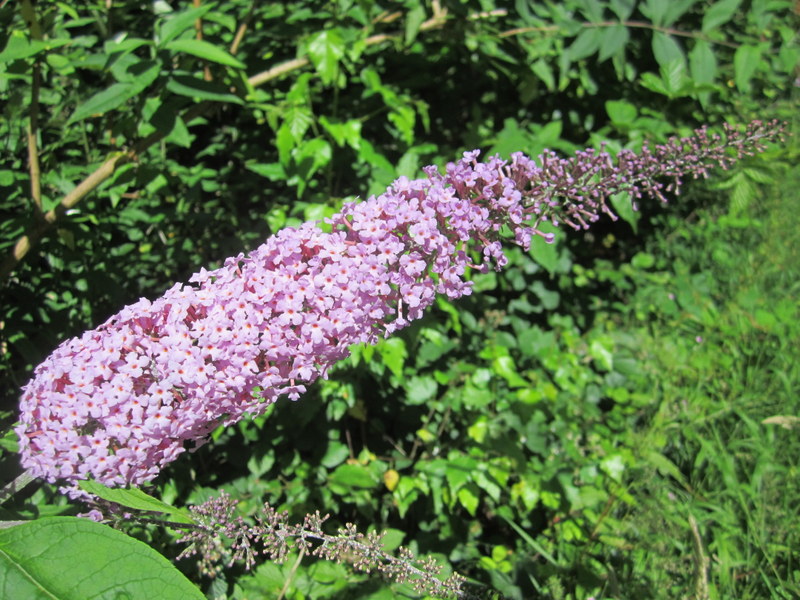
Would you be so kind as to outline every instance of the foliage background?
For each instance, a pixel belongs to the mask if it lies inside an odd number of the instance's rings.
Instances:
[[[213,443],[175,464],[156,481],[154,494],[177,504],[198,503],[223,488],[238,498],[245,514],[265,499],[299,517],[320,508],[332,521],[389,530],[386,543],[436,555],[498,596],[513,598],[791,598],[800,594],[796,449],[798,373],[797,141],[691,187],[667,207],[643,200],[640,214],[618,207],[625,221],[602,223],[585,234],[563,230],[554,245],[536,245],[530,254],[512,248],[505,272],[478,277],[475,294],[452,305],[442,299],[425,319],[374,348],[361,348],[296,404],[281,401],[266,416],[216,433]],[[253,247],[280,228],[333,213],[343,201],[379,192],[399,175],[418,177],[424,164],[443,165],[473,147],[505,156],[518,150],[535,155],[547,147],[565,152],[606,141],[611,151],[709,126],[775,117],[796,121],[798,86],[797,6],[787,1],[709,1],[421,2],[156,2],[3,3],[0,7],[0,141],[0,252],[7,257],[25,231],[44,232],[23,260],[3,263],[1,371],[4,419],[11,426],[18,394],[34,367],[61,341],[97,325],[139,296],[155,298],[175,281]],[[213,598],[275,598],[289,578],[288,598],[414,598],[409,589],[351,573],[341,565],[306,562],[296,571],[266,562],[252,575],[233,568],[211,582],[185,562],[179,565]],[[5,506],[7,518],[75,513],[51,486],[38,486]],[[178,553],[167,531],[149,527],[130,531],[169,557]],[[111,175],[69,207],[82,180],[109,163]],[[17,474],[13,434],[3,437],[5,480]],[[41,175],[29,167],[32,137]],[[44,216],[52,209],[60,216],[51,227]]]

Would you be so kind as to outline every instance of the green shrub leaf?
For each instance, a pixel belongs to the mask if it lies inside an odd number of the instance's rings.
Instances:
[[[44,600],[81,600],[157,598],[161,600],[202,600],[205,596],[165,558],[145,544],[107,526],[87,519],[72,517],[49,517],[0,530],[0,597],[9,599]]]
[[[164,46],[166,49],[177,52],[181,52],[195,56],[211,62],[240,69],[245,69],[245,64],[236,59],[225,50],[203,40],[191,39],[179,39],[170,42]]]

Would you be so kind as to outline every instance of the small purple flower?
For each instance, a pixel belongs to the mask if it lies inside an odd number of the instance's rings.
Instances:
[[[400,178],[383,194],[360,203],[350,203],[326,222],[329,233],[313,222],[280,231],[248,255],[234,256],[213,272],[202,269],[185,284],[177,284],[153,302],[145,299],[126,307],[96,329],[63,343],[35,370],[33,379],[23,388],[19,434],[22,465],[38,478],[67,481],[69,493],[77,494],[76,481],[91,477],[110,486],[143,484],[189,448],[200,446],[217,426],[238,422],[245,414],[258,415],[284,394],[294,401],[357,343],[374,343],[421,317],[439,293],[454,299],[473,292],[467,273],[503,267],[507,261],[500,240],[507,239],[528,250],[534,235],[553,241],[553,235],[539,230],[542,221],[584,230],[604,213],[616,219],[604,201],[609,195],[626,190],[636,199],[646,194],[665,200],[664,192],[678,190],[683,176],[702,177],[713,165],[728,167],[736,158],[762,150],[764,142],[781,137],[780,126],[755,122],[743,134],[729,129],[725,140],[699,129],[695,136],[635,153],[623,150],[615,161],[604,151],[587,150],[565,160],[547,151],[536,162],[518,152],[507,162],[495,156],[479,164],[477,151],[467,152],[459,162],[448,164],[443,175],[434,167],[425,168],[425,179]],[[673,179],[666,187],[660,176]]]

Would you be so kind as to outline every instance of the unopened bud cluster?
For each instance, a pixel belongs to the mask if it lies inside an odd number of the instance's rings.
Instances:
[[[178,558],[199,555],[199,567],[202,574],[212,577],[240,560],[249,571],[256,563],[256,557],[260,554],[279,564],[284,563],[291,551],[349,565],[358,571],[366,573],[378,573],[396,582],[407,583],[418,592],[431,594],[439,598],[464,596],[461,588],[466,579],[455,573],[445,579],[441,578],[442,567],[432,558],[418,560],[408,548],[400,547],[396,556],[384,550],[381,533],[373,532],[365,535],[358,532],[355,525],[348,523],[334,534],[326,534],[322,527],[328,517],[316,512],[305,516],[302,524],[290,524],[287,512],[279,512],[266,503],[255,517],[255,524],[249,526],[241,516],[235,514],[236,501],[225,494],[189,509],[196,524],[178,540],[188,545]]]

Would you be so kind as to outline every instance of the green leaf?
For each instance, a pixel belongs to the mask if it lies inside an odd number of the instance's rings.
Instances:
[[[634,105],[626,101],[620,101],[610,100],[605,103],[606,112],[613,123],[617,125],[632,125],[638,115],[638,110]]]
[[[472,480],[472,475],[477,466],[476,460],[466,456],[458,456],[448,461],[446,465],[445,474],[448,484],[452,493],[456,493],[463,486]]]
[[[329,84],[334,83],[338,75],[338,64],[340,59],[344,56],[345,50],[345,46],[340,31],[335,28],[317,33],[310,38],[308,49],[310,58],[320,76],[325,84]]]
[[[669,2],[662,0],[648,0],[645,2],[640,4],[639,9],[643,15],[647,17],[655,26],[661,26],[665,24],[665,16]]]
[[[294,152],[293,158],[297,166],[298,173],[307,183],[319,169],[329,164],[332,158],[332,149],[328,141],[322,138],[314,138],[314,139],[301,142]]]
[[[138,488],[110,488],[97,481],[87,480],[79,482],[79,486],[82,490],[106,500],[128,508],[142,511],[163,513],[169,516],[170,520],[189,524],[194,522],[187,511],[167,504],[156,498],[147,494]]]
[[[610,0],[609,7],[620,20],[624,21],[628,19],[632,13],[636,5],[636,0]]]
[[[328,479],[328,482],[337,493],[343,494],[348,493],[351,488],[371,489],[377,486],[379,481],[366,466],[358,464],[344,464],[337,467]]]
[[[596,0],[577,0],[577,4],[580,11],[585,16],[588,21],[596,23],[603,20],[603,5]]]
[[[381,343],[377,345],[377,349],[384,363],[396,377],[402,378],[405,361],[408,355],[405,342],[402,338],[392,337],[382,341]]]
[[[86,519],[71,517],[49,517],[0,530],[0,597],[10,599],[41,600],[88,600],[157,598],[161,600],[204,600],[203,594],[165,558],[143,543],[105,525]]]
[[[196,99],[214,101],[226,103],[244,104],[243,100],[237,96],[229,92],[227,87],[216,82],[209,82],[190,75],[174,74],[167,82],[166,89],[172,93]]]
[[[549,244],[543,237],[537,235],[532,238],[530,251],[533,259],[549,273],[554,274],[558,268],[559,258],[559,253],[557,241]],[[549,223],[543,222],[537,228],[544,233],[556,233],[558,230]]]
[[[575,61],[585,58],[597,52],[601,41],[601,33],[600,29],[590,28],[582,31],[573,42],[570,46],[567,51],[570,60]]]
[[[225,50],[203,40],[191,39],[177,39],[166,44],[165,49],[177,52],[181,52],[195,56],[211,62],[240,69],[245,69],[246,65],[232,56]]]
[[[100,116],[123,105],[129,99],[137,95],[142,91],[142,87],[136,82],[130,82],[126,83],[115,83],[108,88],[94,95],[83,103],[78,106],[75,111],[67,122],[67,126],[92,116]]]
[[[286,173],[282,166],[278,163],[259,164],[255,163],[247,163],[244,167],[255,173],[272,181],[279,181],[286,178]]]
[[[704,40],[698,40],[689,55],[689,65],[691,76],[697,83],[713,83],[718,71],[716,59],[709,43]]]
[[[702,32],[706,33],[728,22],[736,13],[742,0],[724,0],[714,3],[711,7],[706,10],[703,16],[702,27]]]
[[[531,65],[531,69],[536,76],[543,82],[549,91],[554,91],[556,86],[554,75],[549,62],[540,58]]]
[[[343,146],[348,145],[355,150],[360,149],[362,122],[358,119],[352,119],[343,123],[333,122],[323,115],[319,119],[320,123],[333,138],[338,146]]]
[[[203,6],[186,10],[178,13],[175,13],[164,19],[159,28],[159,47],[163,47],[172,40],[176,38],[188,29],[193,28],[196,20],[200,18],[212,8],[214,4],[207,4]]]
[[[407,392],[405,402],[410,405],[416,405],[425,404],[433,398],[438,390],[438,383],[430,376],[426,377],[414,376],[404,385]]]
[[[684,61],[684,53],[677,41],[671,36],[658,31],[653,34],[652,47],[654,55],[660,67],[663,67],[676,60]]]
[[[746,44],[737,48],[734,57],[735,83],[737,87],[740,91],[745,93],[749,92],[751,87],[750,82],[758,67],[761,60],[762,50],[760,46]]]
[[[642,74],[640,82],[642,86],[654,92],[667,96],[671,96],[670,92],[663,82],[661,78],[650,72],[647,72]]]
[[[457,495],[459,502],[468,512],[471,516],[475,516],[479,504],[478,489],[476,485],[472,484],[468,484],[468,485],[459,489]]]
[[[0,54],[0,64],[34,56],[40,52],[60,47],[70,43],[71,39],[35,40],[29,39],[27,35],[18,31],[14,31],[10,35],[6,46]]]
[[[639,6],[640,11],[657,26],[670,26],[682,16],[697,0],[648,0],[644,4]]]
[[[511,355],[496,357],[492,364],[492,370],[498,375],[505,379],[510,387],[526,387],[531,383],[519,376],[517,366]]]
[[[629,33],[628,28],[621,24],[607,28],[602,31],[598,60],[602,62],[622,51],[629,41]]]
[[[698,0],[671,0],[667,2],[662,3],[666,5],[665,20],[664,24],[668,26],[673,24],[685,14]]]
[[[418,35],[420,28],[426,17],[424,6],[420,3],[410,10],[406,15],[404,40],[406,45],[412,44]]]

